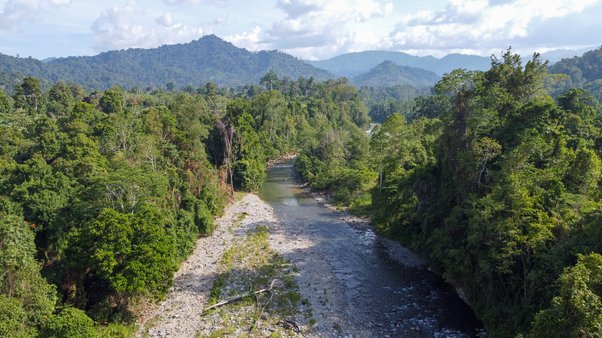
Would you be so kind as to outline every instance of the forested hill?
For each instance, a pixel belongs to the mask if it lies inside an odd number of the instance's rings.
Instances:
[[[236,92],[209,85],[202,91],[125,91],[120,88],[88,92],[77,86],[58,83],[44,91],[38,79],[29,77],[18,83],[11,98],[0,88],[0,337],[131,337],[123,332],[132,329],[135,318],[148,302],[162,299],[172,285],[174,272],[192,251],[199,236],[210,235],[214,227],[214,218],[222,213],[226,201],[233,198],[233,191],[257,191],[265,178],[267,161],[302,150],[328,155],[329,163],[341,168],[365,164],[368,157],[368,137],[364,130],[370,121],[357,89],[341,79],[320,82],[301,78],[295,81],[272,80],[278,89]],[[341,176],[355,178],[363,169],[349,169]]]
[[[214,35],[209,35],[189,43],[173,45],[167,45],[151,49],[132,49],[106,52],[95,56],[56,58],[46,63],[32,58],[18,58],[0,54],[0,79],[9,80],[17,75],[33,76],[53,82],[61,81],[78,84],[90,89],[104,89],[117,85],[127,87],[164,87],[169,83],[173,83],[177,88],[189,85],[197,86],[211,81],[224,86],[234,86],[255,83],[266,73],[271,70],[280,76],[296,79],[300,77],[313,77],[317,80],[324,80],[334,78],[332,74],[312,66],[290,55],[276,51],[268,51],[252,52],[235,46]],[[10,83],[3,83],[8,88],[12,87]]]
[[[352,78],[352,82],[358,86],[375,87],[389,87],[399,85],[409,85],[415,87],[428,87],[433,86],[440,80],[440,76],[432,72],[423,69],[397,65],[397,64],[392,61],[388,60],[381,63],[372,69],[367,73],[356,76]]]
[[[376,66],[384,61],[389,60],[399,65],[425,69],[433,72],[439,75],[450,72],[455,69],[462,68],[472,70],[485,70],[490,67],[491,61],[489,57],[484,57],[472,55],[455,54],[451,54],[439,59],[429,56],[420,57],[400,52],[386,51],[365,51],[343,54],[326,60],[314,61],[308,61],[309,64],[326,70],[336,75],[352,77],[369,71]]]
[[[602,47],[585,53],[580,57],[576,56],[572,58],[563,59],[550,67],[550,73],[561,74],[565,74],[570,77],[566,81],[556,85],[555,92],[561,92],[572,87],[584,88],[596,96],[598,100],[602,100]]]

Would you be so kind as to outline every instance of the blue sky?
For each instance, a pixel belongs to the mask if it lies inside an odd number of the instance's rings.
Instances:
[[[77,55],[93,55],[107,50],[137,47],[146,48],[169,44],[189,42],[208,34],[214,34],[241,47],[252,50],[277,49],[305,59],[321,59],[347,52],[375,49],[402,51],[417,55],[443,55],[456,52],[483,55],[497,54],[509,46],[520,53],[543,52],[555,49],[577,49],[600,46],[602,27],[602,0],[451,0],[401,1],[379,0],[266,0],[262,1],[226,0],[107,0],[99,1],[77,0],[0,0],[0,53],[40,58]]]

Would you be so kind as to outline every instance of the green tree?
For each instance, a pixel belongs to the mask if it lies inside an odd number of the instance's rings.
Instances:
[[[602,335],[602,256],[596,252],[588,255],[578,257],[578,263],[574,266],[565,270],[559,280],[560,287],[559,294],[553,299],[549,308],[541,311],[536,315],[531,332],[531,337],[596,337]]]
[[[272,70],[271,70],[265,74],[260,80],[260,84],[264,86],[268,90],[274,90],[277,85],[279,80],[277,74]]]
[[[94,326],[94,322],[84,311],[74,308],[68,307],[63,309],[57,314],[53,315],[44,325],[42,333],[44,337],[61,338],[68,338],[75,337],[90,338],[97,337],[96,331]]]
[[[124,107],[124,92],[122,88],[118,87],[114,87],[104,92],[104,93],[100,99],[99,104],[103,112],[110,114],[122,114]]]
[[[234,176],[233,177],[235,185],[243,190],[250,191],[257,191],[261,186],[265,177],[266,161],[262,146],[258,135],[254,128],[255,122],[252,116],[247,113],[243,113],[237,117],[235,126],[236,130],[233,153],[236,154],[235,161],[233,167]]]
[[[62,82],[58,82],[50,88],[48,94],[47,113],[55,117],[69,114],[73,108],[75,101],[70,87]]]
[[[0,293],[18,300],[28,318],[27,325],[40,325],[48,319],[54,309],[56,298],[54,286],[49,285],[40,273],[40,265],[35,259],[36,249],[34,241],[34,236],[31,226],[17,216],[12,215],[0,214]],[[16,306],[16,302],[6,300],[5,306]],[[17,316],[21,318],[22,314]]]
[[[11,113],[13,106],[13,101],[1,88],[0,90],[0,124],[6,123],[5,119],[6,119],[8,114]]]
[[[447,112],[451,111],[451,103],[448,97],[439,95],[434,95],[430,96],[422,96],[415,99],[415,108],[413,113],[411,117],[414,118],[424,117],[427,118],[440,118],[444,116]]]
[[[21,302],[17,299],[0,294],[0,337],[14,337],[18,338],[33,337],[37,336],[36,328],[29,325],[28,315],[24,309]]]
[[[21,83],[15,87],[14,102],[15,108],[24,110],[31,115],[42,114],[45,110],[45,99],[41,87],[40,80],[33,77],[25,77]]]
[[[143,206],[136,214],[124,214],[111,209],[103,210],[96,220],[88,225],[83,235],[82,248],[87,251],[90,265],[98,275],[108,282],[122,301],[122,306],[126,305],[131,297],[150,295],[160,297],[171,285],[171,276],[175,270],[174,251],[172,247],[172,242],[165,229],[163,217],[151,206]]]

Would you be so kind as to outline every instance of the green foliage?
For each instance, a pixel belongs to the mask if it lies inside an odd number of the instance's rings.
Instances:
[[[413,118],[418,118],[422,117],[427,118],[440,118],[444,116],[447,112],[451,111],[451,103],[448,97],[439,95],[434,95],[432,96],[422,96],[415,99],[415,108],[413,112],[410,117]]]
[[[53,315],[45,324],[42,333],[44,337],[53,338],[68,338],[73,337],[92,338],[97,336],[95,327],[94,326],[94,322],[84,311],[74,308],[68,307],[63,309],[57,314]]]
[[[0,123],[4,123],[4,120],[11,111],[12,111],[13,103],[12,99],[1,89],[0,90]]]
[[[197,237],[210,235],[215,227],[214,217],[220,215],[227,200],[226,187],[231,184],[242,190],[257,191],[264,180],[268,161],[303,149],[311,164],[307,169],[316,175],[312,182],[317,187],[332,190],[338,203],[365,210],[369,204],[369,192],[376,175],[369,165],[368,136],[362,129],[370,121],[358,91],[344,80],[320,83],[312,79],[280,79],[276,76],[270,85],[277,90],[267,91],[251,86],[236,92],[209,84],[198,90],[145,93],[115,87],[104,92],[85,93],[79,87],[56,83],[44,94],[39,80],[26,78],[15,90],[16,109],[9,107],[0,124],[0,276],[1,294],[10,298],[8,306],[20,308],[26,319],[24,332],[39,330],[47,336],[84,336],[92,333],[91,323],[82,310],[99,323],[129,323],[136,316],[131,305],[141,299],[160,300],[172,284],[174,270],[193,250]],[[65,310],[54,315],[56,302],[55,285]]]
[[[48,92],[48,96],[47,113],[56,116],[60,116],[69,114],[73,108],[74,103],[74,99],[73,94],[70,87],[64,83],[60,82],[52,86]]]
[[[21,83],[16,87],[14,97],[13,96],[15,109],[22,109],[32,116],[44,112],[45,108],[45,98],[42,92],[40,80],[33,77],[25,77]]]
[[[447,279],[464,289],[472,305],[491,336],[513,336],[520,333],[541,336],[586,336],[600,325],[595,297],[585,296],[587,287],[597,290],[596,282],[586,287],[578,283],[584,263],[563,273],[564,269],[574,264],[577,254],[600,253],[597,209],[601,207],[600,106],[596,99],[582,90],[573,89],[558,97],[557,103],[544,92],[545,66],[537,56],[523,66],[521,58],[508,52],[500,58],[493,58],[491,70],[484,72],[452,71],[435,86],[438,96],[420,100],[418,111],[426,110],[421,116],[438,117],[430,120],[418,119],[409,123],[394,115],[374,132],[371,141],[373,168],[380,171],[378,186],[372,192],[372,218],[377,229],[400,240],[428,258],[434,268],[442,272]],[[568,319],[569,304],[573,301],[582,306],[573,313],[580,318]],[[577,293],[585,297],[571,300]],[[564,316],[568,321],[556,320]]]
[[[118,114],[123,112],[124,98],[123,90],[118,87],[114,87],[104,92],[99,102],[102,111],[108,114]]]
[[[0,214],[0,293],[16,300],[25,312],[27,317],[27,324],[32,326],[41,324],[48,318],[54,309],[56,299],[55,288],[47,283],[40,273],[40,264],[35,260],[36,248],[34,242],[34,235],[30,225],[23,221],[19,216]],[[11,305],[16,303],[7,300]]]
[[[360,92],[361,99],[369,109],[369,115],[375,123],[380,123],[385,122],[386,118],[394,113],[399,113],[403,115],[409,114],[414,106],[413,100],[423,96],[429,96],[432,91],[428,88],[418,88],[407,85],[398,85],[389,87],[361,87]]]
[[[19,300],[28,316],[28,325],[42,327],[54,309],[56,298],[54,290],[40,274],[40,265],[32,258],[37,254],[44,260],[44,275],[58,286],[63,302],[89,310],[99,321],[130,319],[128,305],[132,299],[142,297],[160,298],[171,285],[173,271],[192,249],[198,235],[212,233],[214,215],[220,214],[226,200],[216,171],[205,158],[204,141],[210,120],[202,96],[172,94],[168,97],[127,94],[117,88],[104,93],[87,96],[77,87],[57,83],[48,91],[48,109],[24,113],[35,103],[19,93],[36,88],[37,80],[27,79],[17,87],[15,98],[22,100],[22,107],[7,114],[7,125],[2,125],[0,153],[0,212],[18,215],[2,217],[2,236],[0,260],[2,293]],[[96,103],[107,111],[108,115],[97,110]]]
[[[559,278],[560,289],[558,296],[554,297],[549,308],[541,311],[536,315],[532,330],[532,337],[594,337],[602,335],[602,255],[593,253],[586,256],[578,255],[578,263],[574,266],[565,270]]]
[[[263,148],[260,142],[259,136],[254,128],[255,122],[252,116],[248,112],[243,112],[235,118],[236,122],[234,123],[235,135],[233,154],[237,160],[234,162],[233,169],[234,174],[233,178],[235,186],[246,191],[257,191],[260,187],[265,177],[265,164],[266,158],[263,152]]]
[[[575,57],[568,59],[563,59],[550,67],[550,73],[557,74],[564,74],[568,75],[568,79],[556,83],[550,87],[553,94],[559,94],[571,88],[585,88],[595,96],[598,100],[602,100],[602,87],[600,86],[602,78],[602,48],[586,52],[580,57]]]
[[[0,294],[0,337],[17,337],[15,338],[34,337],[38,335],[34,327],[29,326],[28,315],[21,303],[18,299],[13,298]]]
[[[161,215],[152,207],[144,205],[136,214],[124,214],[111,209],[105,209],[99,215],[84,231],[81,245],[89,254],[90,260],[89,265],[99,277],[107,281],[118,294],[125,297],[149,294],[156,296],[164,294],[171,285],[172,275],[176,268],[175,263],[173,244],[166,232]]]
[[[338,205],[346,205],[358,210],[365,208],[369,203],[367,192],[373,186],[376,175],[368,165],[369,156],[368,139],[366,133],[353,124],[344,122],[340,129],[335,129],[327,124],[319,125],[319,129],[313,135],[309,136],[309,141],[304,150],[297,160],[296,165],[297,169],[303,178],[309,182],[313,188],[330,192],[334,198],[333,202]]]
[[[244,191],[258,191],[266,175],[265,170],[265,163],[257,162],[259,160],[251,159],[249,160],[240,160],[235,163],[233,167],[234,177],[234,185]]]
[[[434,269],[462,288],[492,337],[522,334],[536,336],[595,336],[600,334],[600,275],[602,184],[602,113],[596,96],[578,88],[557,93],[557,102],[546,93],[543,85],[551,81],[538,57],[523,65],[521,58],[508,51],[485,72],[457,70],[446,75],[435,87],[436,96],[415,97],[426,94],[404,86],[355,89],[344,78],[321,83],[312,78],[293,80],[278,77],[286,62],[275,53],[261,55],[273,61],[262,82],[269,92],[254,84],[232,90],[209,83],[197,89],[189,85],[184,92],[173,91],[178,81],[161,79],[160,85],[173,81],[170,92],[126,92],[118,87],[99,93],[85,93],[79,88],[57,83],[45,94],[36,78],[19,79],[12,99],[0,92],[0,317],[0,330],[15,330],[16,335],[34,335],[36,329],[83,330],[69,335],[85,335],[92,326],[83,313],[69,308],[52,317],[56,300],[53,287],[42,277],[36,256],[43,260],[43,274],[58,287],[64,303],[85,310],[99,322],[130,320],[129,304],[138,297],[161,298],[169,287],[177,265],[191,252],[198,235],[210,235],[225,203],[226,185],[249,191],[258,190],[264,178],[267,161],[292,153],[299,153],[296,165],[301,176],[315,189],[329,191],[335,204],[370,214],[377,229],[425,255]],[[598,79],[582,72],[595,61],[595,52],[585,65],[576,59],[573,80],[595,90]],[[214,37],[187,46],[201,53],[203,44],[220,44]],[[382,124],[367,133],[368,112]],[[225,74],[205,74],[221,84]],[[103,81],[91,77],[91,85],[106,86]],[[128,57],[117,52],[99,57]],[[257,66],[256,80],[265,73]],[[203,68],[190,58],[194,69]],[[79,65],[80,60],[62,61]]]
[[[369,72],[353,77],[352,81],[359,86],[368,87],[389,87],[399,85],[410,85],[416,88],[429,87],[435,84],[441,77],[431,71],[419,68],[399,65],[392,61],[386,60],[372,68]]]

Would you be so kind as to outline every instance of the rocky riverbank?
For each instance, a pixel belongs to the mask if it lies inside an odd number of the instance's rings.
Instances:
[[[257,224],[272,224],[276,222],[273,212],[268,204],[262,201],[256,195],[248,194],[239,201],[229,206],[223,216],[217,220],[217,227],[213,235],[209,237],[200,238],[197,242],[195,250],[183,264],[174,277],[174,284],[164,301],[143,313],[139,322],[140,328],[137,337],[195,337],[199,332],[203,323],[203,309],[209,302],[210,294],[215,282],[222,271],[221,260],[227,249],[231,247],[234,240],[243,236]]]
[[[376,237],[367,220],[329,206],[330,211],[321,207],[284,202],[272,206],[253,194],[247,194],[239,201],[228,207],[224,216],[217,220],[217,228],[213,236],[199,239],[193,253],[175,275],[174,285],[163,302],[148,309],[142,314],[137,337],[271,336],[343,337],[348,336],[393,336],[403,333],[407,336],[418,336],[436,333],[452,337],[466,337],[466,335],[439,324],[438,311],[445,306],[440,300],[446,291],[430,289],[427,279],[431,279],[414,268],[423,264],[418,258],[398,243]],[[395,272],[379,258],[379,251],[387,252],[387,256],[407,267],[404,273]],[[241,301],[202,313],[207,306],[249,292]],[[277,292],[256,296],[251,293],[266,287],[275,279],[279,285]],[[376,240],[385,250],[374,250]],[[285,208],[295,214],[282,213]],[[318,198],[328,208],[327,202]],[[274,208],[278,208],[278,220]]]

